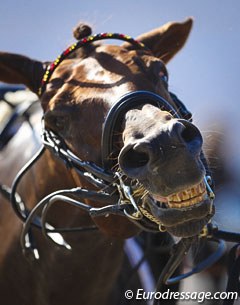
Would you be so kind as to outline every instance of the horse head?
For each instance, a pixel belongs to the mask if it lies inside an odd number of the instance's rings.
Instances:
[[[74,51],[58,64],[56,59],[56,66],[49,77],[45,72],[46,64],[20,55],[5,53],[0,53],[0,80],[11,83],[22,83],[39,95],[44,114],[44,127],[63,139],[69,149],[80,159],[90,161],[102,167],[102,151],[106,150],[101,141],[109,111],[118,101],[129,102],[118,123],[117,129],[112,130],[113,143],[104,155],[103,163],[108,164],[108,170],[120,173],[124,180],[132,185],[134,192],[133,196],[143,210],[152,215],[162,230],[166,230],[176,236],[187,237],[198,235],[210,219],[213,213],[212,201],[209,197],[204,180],[206,173],[205,162],[202,152],[202,136],[197,127],[182,115],[178,104],[168,89],[168,75],[166,64],[183,46],[191,30],[192,20],[188,20],[182,23],[169,23],[160,28],[139,36],[137,40],[144,44],[147,48],[140,48],[128,42],[124,42],[121,46],[96,43],[89,43]],[[111,215],[107,217],[93,217],[94,222],[105,232],[114,236],[129,236],[136,233],[136,227],[129,220],[118,216]],[[79,39],[91,34],[91,29],[86,26],[76,27],[75,37]],[[75,174],[71,177],[73,185],[82,186],[88,185],[84,178]],[[62,168],[59,172],[63,184],[68,175]],[[39,92],[42,78],[46,80],[43,91]],[[91,205],[99,207],[103,203],[92,202]],[[161,108],[163,102],[168,106]],[[48,156],[51,160],[55,161],[53,156]]]

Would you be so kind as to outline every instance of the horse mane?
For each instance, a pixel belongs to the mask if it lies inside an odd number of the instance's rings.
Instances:
[[[92,34],[92,30],[90,26],[84,23],[79,23],[73,30],[73,35],[76,40],[79,40],[83,38]]]
[[[88,24],[80,22],[77,25],[74,29],[73,27],[73,36],[76,40],[80,40],[88,36],[92,35],[92,28]],[[93,43],[86,46],[84,46],[75,51],[70,55],[67,57],[72,59],[77,58],[84,58],[90,56],[90,52],[91,54],[94,50],[95,51],[97,45],[100,45],[98,44]]]

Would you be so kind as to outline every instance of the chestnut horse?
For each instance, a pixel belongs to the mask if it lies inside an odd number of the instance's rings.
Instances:
[[[202,157],[202,137],[198,129],[189,121],[181,116],[179,106],[168,90],[168,73],[165,65],[183,46],[191,29],[193,20],[189,19],[182,23],[172,22],[138,37],[134,44],[125,41],[121,46],[96,43],[90,43],[72,52],[56,65],[49,77],[45,72],[47,64],[24,56],[4,52],[0,52],[0,81],[17,84],[23,84],[39,96],[44,115],[43,117],[45,129],[62,139],[70,151],[81,160],[92,162],[101,167],[102,150],[107,148],[101,146],[103,127],[110,108],[124,96],[124,102],[129,98],[129,102],[142,100],[138,105],[128,108],[123,116],[119,133],[114,133],[114,147],[118,151],[117,156],[109,151],[110,170],[114,170],[124,176],[125,184],[139,186],[140,199],[138,201],[147,223],[152,218],[160,229],[168,232],[173,235],[186,238],[198,235],[213,213],[213,207],[204,183],[206,171]],[[129,211],[124,210],[125,216],[108,214],[96,218],[80,208],[70,207],[65,201],[51,207],[47,216],[47,222],[55,227],[91,227],[95,224],[99,230],[82,233],[62,233],[67,242],[71,247],[71,251],[54,246],[33,225],[32,230],[40,257],[36,262],[30,263],[23,257],[19,241],[22,224],[5,198],[1,196],[0,231],[1,248],[0,253],[0,285],[1,303],[5,305],[14,305],[107,304],[113,304],[112,293],[122,265],[124,239],[134,236],[139,233],[142,227]],[[51,149],[45,149],[43,154],[25,175],[19,184],[17,192],[29,210],[50,193],[63,189],[79,188],[86,189],[92,188],[91,183],[71,167],[67,166]],[[10,186],[17,172],[27,161],[37,146],[32,134],[27,132],[27,127],[23,126],[1,153],[0,159],[1,165],[0,180],[2,184]],[[80,26],[73,33],[78,40],[91,34],[91,29],[86,26]],[[85,199],[86,206],[100,208],[107,204],[101,201]],[[161,109],[148,100],[153,99],[163,101],[171,108]]]

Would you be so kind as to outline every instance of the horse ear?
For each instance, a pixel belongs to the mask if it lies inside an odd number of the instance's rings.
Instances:
[[[135,39],[142,42],[152,51],[154,55],[162,60],[166,63],[183,47],[188,37],[192,27],[193,21],[192,17],[187,19],[187,20],[181,23],[177,22],[171,22],[167,23],[161,27],[141,35]],[[124,47],[128,49],[133,49],[133,47],[126,43],[124,43]]]
[[[27,86],[32,92],[37,93],[39,87],[44,73],[45,68],[45,64],[41,62],[37,61],[21,55],[3,52],[0,52],[0,81],[13,84],[23,84]]]

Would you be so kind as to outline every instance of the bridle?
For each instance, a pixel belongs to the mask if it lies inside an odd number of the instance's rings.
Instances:
[[[102,163],[104,168],[108,170],[112,168],[114,164],[109,159],[109,155],[114,158],[116,154],[114,152],[114,143],[116,140],[116,134],[121,131],[121,126],[125,115],[128,111],[132,109],[139,108],[146,104],[150,104],[160,109],[165,110],[169,112],[176,118],[188,118],[188,120],[191,120],[191,113],[187,110],[185,106],[178,104],[179,100],[175,97],[175,101],[176,109],[168,102],[160,96],[154,93],[147,91],[136,91],[127,94],[120,98],[120,100],[115,103],[109,111],[106,118],[103,129],[102,140]]]
[[[52,131],[47,129],[43,125],[43,132],[42,137],[43,145],[33,157],[20,171],[13,182],[11,190],[5,189],[5,196],[10,198],[14,210],[20,219],[25,223],[21,236],[21,245],[27,255],[36,258],[40,258],[34,243],[33,234],[31,228],[33,226],[40,228],[45,236],[66,249],[72,248],[63,238],[55,240],[54,235],[65,232],[97,230],[96,226],[73,228],[55,228],[46,221],[47,214],[51,206],[60,200],[84,210],[92,217],[106,216],[110,214],[120,215],[129,219],[142,229],[146,231],[155,232],[164,231],[164,229],[152,215],[136,202],[133,194],[134,186],[125,184],[122,173],[112,170],[113,166],[112,156],[117,155],[118,152],[114,151],[115,136],[120,130],[126,111],[140,107],[147,103],[169,112],[176,118],[180,118],[191,121],[191,114],[184,105],[175,95],[171,94],[175,107],[171,106],[169,102],[157,94],[147,91],[135,91],[122,96],[112,107],[108,113],[104,125],[102,136],[102,167],[92,162],[81,160],[70,150],[63,139]],[[79,188],[65,189],[54,192],[46,196],[30,211],[26,207],[17,192],[18,185],[24,175],[43,154],[47,149],[64,162],[66,166],[74,170],[96,188],[99,191]],[[158,292],[164,284],[171,284],[179,281],[212,265],[224,253],[225,249],[223,240],[240,242],[240,235],[219,230],[210,223],[204,229],[201,238],[206,238],[218,243],[217,251],[186,274],[171,278],[172,275],[181,262],[196,238],[184,238],[174,246],[172,255],[160,276],[157,286]],[[118,39],[126,41],[141,49],[148,50],[143,44],[128,36],[120,34],[105,33],[84,38],[68,48],[46,69],[39,92],[42,95],[51,76],[58,65],[68,56],[77,49],[98,40],[107,39]],[[201,158],[206,170],[205,182],[209,197],[213,201],[214,195],[211,186],[212,182],[211,175],[203,152]],[[82,202],[85,198],[109,204],[101,208],[94,208]],[[37,216],[41,213],[41,217]]]
[[[44,144],[34,157],[26,164],[18,174],[15,179],[12,186],[11,199],[14,209],[17,214],[25,223],[21,243],[23,248],[26,248],[26,236],[31,224],[41,228],[46,237],[53,230],[47,230],[45,224],[46,212],[53,203],[61,199],[61,200],[80,207],[88,212],[90,216],[101,216],[111,214],[126,216],[138,226],[145,231],[157,232],[162,231],[162,227],[154,217],[149,216],[147,212],[135,202],[133,195],[133,186],[125,185],[124,180],[121,173],[112,171],[113,164],[111,160],[113,154],[117,154],[114,150],[114,137],[118,130],[120,130],[125,113],[129,110],[143,105],[148,103],[172,113],[176,117],[180,117],[176,110],[164,99],[156,94],[146,91],[136,91],[125,95],[118,100],[109,111],[105,121],[102,137],[102,154],[103,166],[101,167],[92,162],[84,161],[77,157],[67,146],[64,140],[50,130],[43,128],[42,140]],[[32,211],[28,212],[23,203],[19,204],[16,194],[18,185],[24,175],[28,170],[44,153],[45,149],[49,150],[60,159],[64,162],[67,167],[73,169],[81,176],[90,183],[99,189],[105,191],[94,191],[77,188],[69,190],[60,190],[49,195],[38,203]],[[70,195],[81,199],[91,199],[111,204],[102,208],[93,208],[79,201],[66,197]],[[178,110],[190,117],[191,115],[186,108],[179,104]],[[38,219],[37,214],[42,210],[42,220]],[[64,228],[59,230],[63,232]],[[28,241],[29,249],[31,248]],[[42,221],[43,225],[39,225]],[[111,159],[108,158],[111,154]]]

